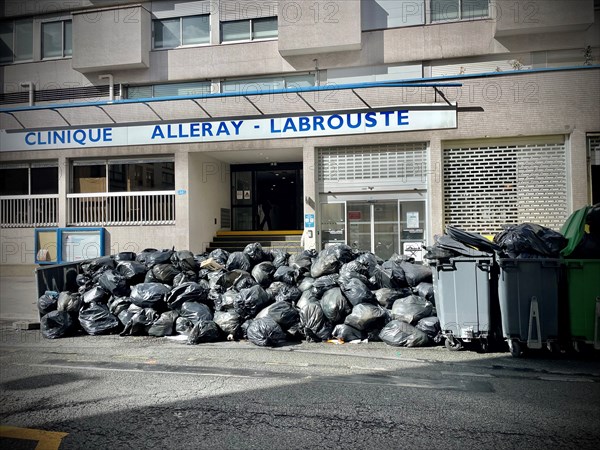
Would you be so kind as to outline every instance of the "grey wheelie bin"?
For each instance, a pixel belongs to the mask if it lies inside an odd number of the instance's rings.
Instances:
[[[495,330],[499,328],[497,293],[497,271],[492,257],[465,257],[452,258],[447,262],[440,261],[433,265],[433,281],[437,313],[445,340],[446,347],[451,350],[458,350],[462,348],[465,342],[478,342],[481,350],[487,351],[490,341],[495,338]]]
[[[511,354],[515,357],[521,356],[525,349],[541,349],[544,345],[550,350],[555,350],[559,335],[559,315],[558,311],[559,297],[559,282],[561,267],[560,259],[506,259],[500,258],[498,262],[500,269],[498,287],[503,337],[507,340]]]

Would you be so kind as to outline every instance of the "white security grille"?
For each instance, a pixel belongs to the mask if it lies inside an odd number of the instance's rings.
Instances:
[[[565,145],[556,144],[490,146],[486,147],[452,148],[444,150],[444,185],[445,223],[483,234],[494,234],[502,230],[502,225],[531,222],[555,229],[560,229],[568,215],[567,196],[567,162]]]
[[[588,145],[590,157],[590,165],[600,165],[600,134],[596,135],[588,136]]]
[[[376,184],[421,186],[425,189],[427,180],[427,143],[407,143],[375,146],[320,148],[318,154],[318,180],[322,187],[329,185],[335,186],[346,185],[364,186],[370,183]]]

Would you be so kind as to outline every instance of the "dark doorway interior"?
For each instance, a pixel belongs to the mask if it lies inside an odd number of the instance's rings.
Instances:
[[[303,190],[302,173],[302,163],[276,163],[264,165],[241,165],[231,166],[232,194],[232,231],[244,231],[269,230],[268,223],[270,222],[272,230],[297,230],[302,229],[302,194]],[[268,212],[268,219],[264,216]]]
[[[592,196],[592,204],[600,203],[600,165],[591,165],[591,174]]]

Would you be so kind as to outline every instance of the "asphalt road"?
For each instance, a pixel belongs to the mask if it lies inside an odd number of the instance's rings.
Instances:
[[[600,438],[600,364],[599,359],[541,355],[527,359],[514,359],[507,353],[450,352],[444,348],[416,349],[394,348],[381,343],[333,345],[308,343],[267,350],[242,341],[194,346],[164,338],[88,336],[51,341],[42,339],[38,331],[14,332],[6,324],[0,330],[1,395],[0,400],[0,448],[33,449],[37,440],[51,437],[48,448],[73,449],[209,449],[410,448],[458,448],[596,449]],[[55,436],[46,432],[67,433]]]

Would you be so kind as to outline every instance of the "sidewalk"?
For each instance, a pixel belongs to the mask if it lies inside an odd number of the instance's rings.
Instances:
[[[35,322],[39,321],[37,306],[37,290],[35,276],[36,275],[32,274],[28,276],[4,276],[0,277],[0,319],[5,320],[19,320]]]

